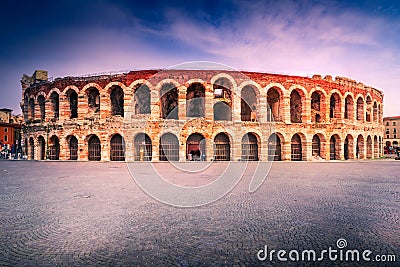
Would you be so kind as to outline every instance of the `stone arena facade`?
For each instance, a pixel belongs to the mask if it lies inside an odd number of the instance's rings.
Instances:
[[[21,108],[24,115],[23,138],[28,159],[37,160],[154,161],[228,160],[232,161],[309,160],[322,160],[373,159],[383,155],[383,139],[384,129],[382,115],[383,92],[347,78],[315,75],[311,77],[303,77],[275,74],[218,70],[143,70],[117,74],[59,78],[49,81],[46,71],[36,71],[32,76],[24,75],[21,80],[22,88]]]

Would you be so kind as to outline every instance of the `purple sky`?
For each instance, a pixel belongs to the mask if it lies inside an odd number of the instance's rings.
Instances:
[[[24,73],[31,75],[35,69],[49,70],[49,76],[60,77],[112,71],[148,68],[163,68],[188,61],[213,61],[228,65],[236,69],[297,75],[327,74],[347,77],[384,91],[384,116],[400,115],[400,109],[397,104],[400,94],[397,87],[400,83],[400,2],[394,1],[280,1],[96,1],[71,1],[8,1],[2,6],[0,48],[0,76],[1,88],[0,107],[14,108],[14,113],[20,113],[19,103],[21,96],[20,78]]]

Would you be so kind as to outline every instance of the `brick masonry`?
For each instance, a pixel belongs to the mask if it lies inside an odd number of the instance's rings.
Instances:
[[[244,152],[243,138],[248,132],[257,138],[255,149],[256,158],[263,161],[270,160],[294,160],[295,142],[300,143],[299,160],[312,160],[317,158],[339,160],[361,158],[377,158],[383,155],[383,92],[347,78],[315,75],[312,78],[264,73],[208,70],[197,71],[189,70],[172,70],[168,71],[144,70],[120,74],[83,77],[65,77],[49,81],[42,75],[39,80],[25,75],[21,81],[22,87],[22,98],[21,107],[25,115],[24,138],[29,159],[44,159],[55,152],[48,151],[57,146],[55,159],[66,160],[71,159],[70,142],[72,135],[78,140],[77,159],[83,161],[89,158],[89,139],[96,135],[100,141],[100,160],[109,162],[112,151],[110,143],[113,136],[118,135],[123,137],[124,159],[128,161],[139,160],[134,156],[139,154],[139,146],[135,146],[135,137],[142,133],[147,134],[151,141],[149,151],[152,161],[160,161],[160,139],[163,133],[173,133],[178,140],[180,162],[187,160],[187,140],[191,134],[200,133],[206,140],[205,148],[206,160],[214,159],[216,146],[214,140],[217,134],[224,133],[229,139],[228,145],[229,155],[228,160],[236,161],[250,159],[243,156]],[[123,115],[113,115],[117,101],[111,101],[111,94],[114,89],[122,90],[123,106]],[[225,119],[216,120],[214,112],[217,102],[224,102],[228,110]],[[177,89],[177,97],[173,99],[162,98],[161,93],[167,84]],[[77,117],[72,119],[71,98],[72,90],[77,93]],[[177,107],[177,118],[163,118],[163,114],[168,107]],[[141,88],[149,88],[149,112],[146,112],[146,95]],[[222,97],[216,97],[215,91],[221,87],[227,94]],[[98,99],[89,100],[90,91],[98,92]],[[199,112],[200,116],[187,117],[187,112]],[[277,136],[276,140],[269,139],[274,132]],[[188,90],[192,85],[195,89],[193,94]],[[53,99],[58,99],[58,112],[55,103]],[[278,144],[275,148],[272,144]]]

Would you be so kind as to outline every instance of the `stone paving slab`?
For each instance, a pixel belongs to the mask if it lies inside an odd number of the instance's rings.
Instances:
[[[271,249],[298,250],[310,249],[319,250],[335,247],[339,238],[346,239],[348,249],[370,249],[375,254],[395,254],[398,262],[376,263],[335,261],[309,262],[285,262],[290,266],[399,266],[400,258],[400,161],[369,161],[330,162],[278,162],[273,164],[270,174],[259,190],[250,194],[247,189],[251,178],[251,170],[247,171],[237,186],[223,198],[205,206],[193,208],[177,208],[160,203],[141,191],[130,175],[126,163],[98,162],[60,162],[0,161],[0,266],[260,266],[283,266],[281,261],[259,261],[256,253],[266,245]],[[166,173],[175,171],[166,163],[156,163]],[[208,182],[213,172],[206,173],[190,179],[203,179]],[[182,177],[172,177],[184,184]],[[189,180],[188,185],[198,183]]]

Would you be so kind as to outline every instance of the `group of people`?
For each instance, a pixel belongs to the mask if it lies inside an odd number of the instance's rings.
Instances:
[[[1,149],[0,158],[3,159],[21,159],[23,158],[23,154],[21,146],[17,146],[16,144],[12,144],[10,149],[9,144],[5,144],[1,143]]]

